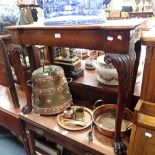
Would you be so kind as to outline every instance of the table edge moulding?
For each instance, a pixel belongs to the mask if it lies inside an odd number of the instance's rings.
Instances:
[[[60,47],[81,48],[86,48],[94,50],[103,50],[106,52],[105,59],[105,63],[112,63],[116,69],[118,73],[118,78],[119,84],[117,88],[116,87],[118,94],[116,116],[116,122],[114,142],[114,148],[117,153],[126,153],[126,148],[122,141],[121,136],[121,124],[123,116],[124,107],[130,101],[131,93],[133,94],[133,89],[131,85],[135,84],[135,79],[133,80],[134,65],[136,57],[135,52],[135,43],[140,40],[141,34],[141,30],[140,26],[143,20],[133,19],[128,19],[126,20],[114,20],[108,21],[102,24],[88,25],[81,25],[59,26],[45,26],[41,24],[37,25],[38,24],[16,26],[12,26],[8,27],[9,30],[12,37],[12,41],[14,44],[27,45],[48,45],[49,53],[51,60],[52,65],[54,61],[54,55],[51,47],[56,46]],[[31,97],[31,92],[28,87],[25,79],[23,69],[19,58],[19,54],[20,48],[15,47],[12,54],[15,60],[15,65],[16,73],[19,74],[18,76],[26,94],[27,100],[27,106],[23,107],[23,112],[26,113],[30,112],[32,108]],[[136,52],[140,53],[140,44],[137,44],[138,47]],[[34,64],[32,60],[29,65]],[[31,59],[34,57],[31,53]],[[35,69],[35,66],[31,68]]]

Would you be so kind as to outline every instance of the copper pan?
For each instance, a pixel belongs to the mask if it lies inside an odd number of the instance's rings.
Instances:
[[[105,136],[112,137],[112,138],[114,137],[115,129],[115,120],[116,110],[117,104],[104,104],[102,105],[97,107],[93,112],[92,117],[94,124],[95,128],[102,134]],[[124,112],[124,116],[122,121],[122,125],[121,132],[122,136],[124,136],[126,132],[130,130],[132,125],[133,114],[132,110],[131,112],[128,108],[125,108]],[[95,107],[97,103],[102,102],[103,104],[103,100],[99,100],[94,103]]]

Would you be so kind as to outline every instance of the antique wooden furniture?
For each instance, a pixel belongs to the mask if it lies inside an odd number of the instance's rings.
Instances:
[[[147,101],[155,103],[155,77],[155,68],[154,70],[155,62],[155,28],[153,28],[148,31],[143,32],[143,34],[141,38],[141,41],[143,45],[147,46],[146,51],[146,55],[144,69],[143,80],[142,85],[142,89],[140,98],[146,101]]]
[[[155,137],[154,139],[155,131],[155,123],[154,125],[155,119],[155,78],[154,80],[155,74],[154,68],[155,64],[155,27],[151,29],[142,33],[141,41],[143,45],[147,46],[146,49],[146,53],[144,69],[143,75],[142,86],[141,92],[140,99],[135,109],[134,123],[132,129],[128,152],[129,155],[135,155],[139,154],[143,155],[151,155],[155,154]]]
[[[36,144],[35,146],[36,142],[37,139],[36,134],[43,138],[44,139],[43,137],[47,138],[50,141],[56,143],[64,147],[77,154],[78,155],[83,155],[86,153],[91,153],[94,155],[115,155],[113,148],[113,140],[100,134],[97,132],[93,132],[93,142],[88,142],[88,138],[87,135],[89,131],[89,128],[83,130],[77,131],[68,131],[64,129],[57,124],[56,117],[58,116],[48,116],[50,117],[44,116],[40,116],[33,112],[32,112],[27,115],[28,114],[20,114],[20,118],[22,123],[23,130],[27,131],[24,133],[23,131],[23,136],[26,141],[27,139],[27,143],[25,143],[26,147],[24,148],[28,148],[27,153],[29,155],[34,155],[37,149]],[[125,141],[125,139],[122,140]],[[46,154],[48,153],[43,153]]]
[[[127,150],[122,143],[120,132],[121,125],[124,107],[130,99],[129,97],[133,92],[133,88],[131,88],[135,83],[135,77],[133,81],[132,78],[135,59],[135,51],[134,53],[135,46],[135,42],[139,40],[140,36],[140,25],[142,21],[138,20],[119,20],[115,21],[108,21],[102,24],[90,25],[61,26],[48,26],[33,24],[34,25],[16,26],[8,27],[12,36],[12,43],[24,45],[26,44],[33,45],[39,44],[40,45],[48,45],[49,53],[52,65],[54,61],[54,54],[52,51],[52,46],[66,47],[81,48],[95,49],[99,50],[103,50],[107,52],[105,58],[106,63],[112,63],[116,68],[118,72],[119,80],[119,87],[108,87],[104,85],[101,86],[102,91],[108,93],[117,94],[118,96],[117,105],[118,103],[116,120],[115,145],[114,145],[116,152],[124,152]],[[23,69],[20,62],[19,57],[18,49],[16,47],[13,51],[13,56],[15,60],[16,58],[15,64],[18,75],[19,73],[20,80],[26,94],[27,98],[27,106],[22,109],[24,113],[30,112],[32,107],[31,102],[31,94],[25,80]],[[31,69],[35,69],[34,61],[31,61]],[[139,44],[136,44],[137,50],[140,54],[140,48]],[[31,59],[33,58],[32,51],[31,53]]]
[[[153,16],[153,12],[129,12],[128,15],[129,13],[129,18],[145,18],[152,17]]]
[[[0,79],[0,84],[5,86],[9,88],[13,102],[13,103],[15,107],[19,107],[19,103],[16,91],[14,82],[12,73],[11,68],[11,67],[8,55],[9,43],[10,45],[11,41],[10,35],[0,35],[0,76],[1,74]]]
[[[142,100],[139,100],[138,104],[136,106],[134,114],[134,117],[131,135],[130,139],[128,155],[154,155],[155,153],[155,105],[154,103]]]

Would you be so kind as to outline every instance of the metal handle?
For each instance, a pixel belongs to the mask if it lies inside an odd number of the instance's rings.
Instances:
[[[33,87],[32,80],[28,80],[27,83],[28,86]]]
[[[94,109],[98,106],[95,106],[100,103],[101,104],[102,102],[102,106],[104,104],[104,100],[102,99],[100,99],[96,101],[95,102],[93,106],[93,110]]]
[[[93,130],[93,123],[92,121],[91,127],[88,133],[88,140],[89,142],[93,142],[93,132],[92,134]]]
[[[46,64],[50,65],[50,62],[47,60],[43,60],[42,66],[43,68],[43,74],[45,71],[45,66]]]
[[[40,129],[35,129],[36,134],[39,136],[43,136],[44,135],[44,131]]]
[[[65,83],[67,84],[71,83],[73,79],[70,77],[66,78],[67,82]]]

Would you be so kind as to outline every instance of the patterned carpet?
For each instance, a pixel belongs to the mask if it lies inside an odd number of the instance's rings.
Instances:
[[[15,136],[10,132],[4,128],[0,126],[0,154],[3,155],[26,155],[25,151],[24,150],[23,146]]]

